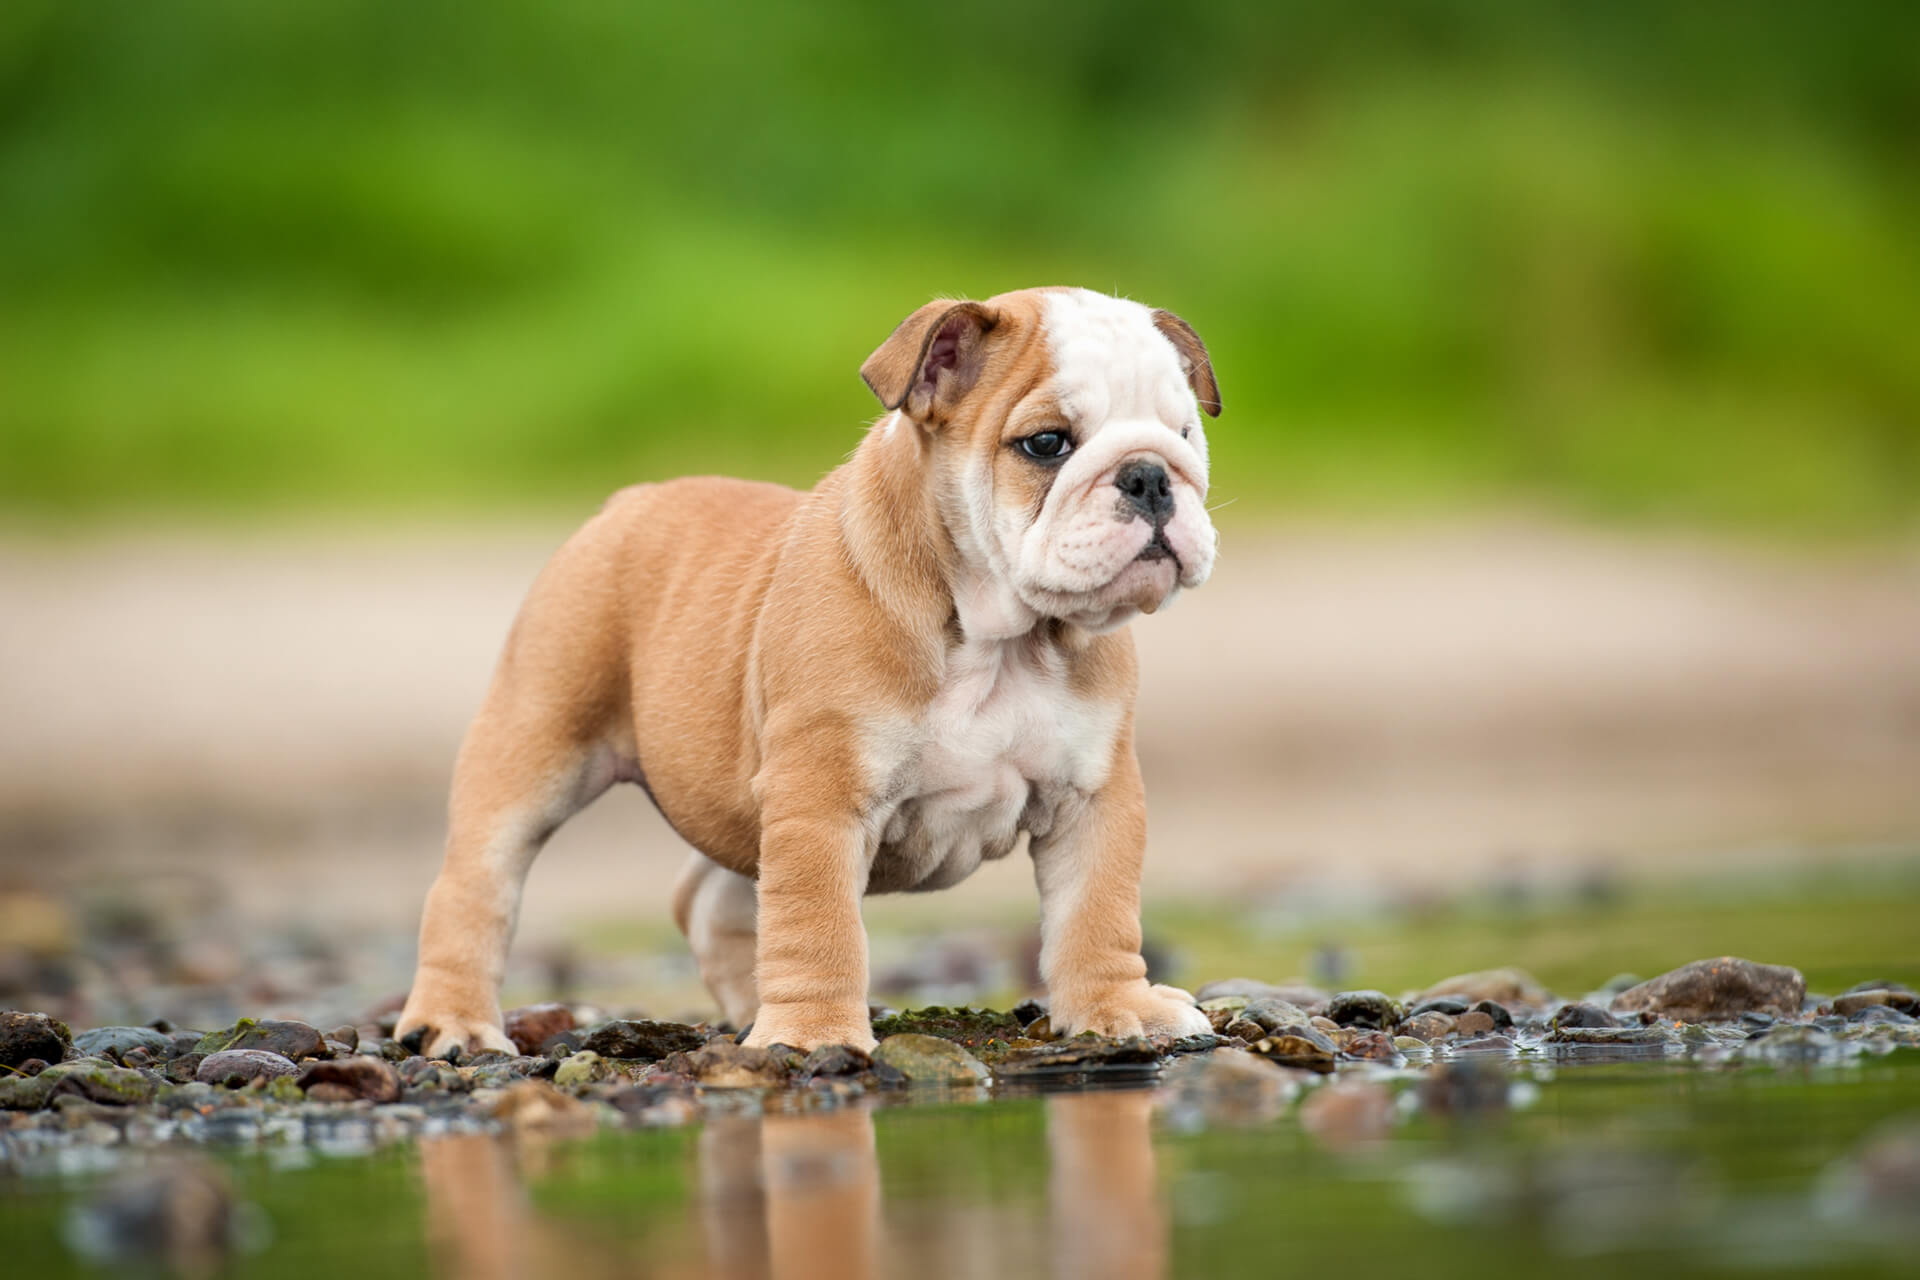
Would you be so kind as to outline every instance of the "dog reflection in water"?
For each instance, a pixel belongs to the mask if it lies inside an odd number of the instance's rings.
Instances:
[[[572,1279],[637,1274],[749,1280],[859,1280],[898,1275],[1003,1277],[1011,1273],[1146,1280],[1166,1273],[1166,1229],[1150,1138],[1150,1093],[1057,1094],[1046,1101],[1046,1206],[990,1201],[965,1168],[952,1168],[936,1152],[886,1204],[871,1111],[859,1106],[802,1115],[714,1115],[697,1141],[696,1222],[643,1228],[643,1234],[619,1238],[602,1222],[582,1226],[532,1206],[524,1180],[541,1178],[554,1152],[546,1144],[471,1136],[448,1137],[421,1144],[429,1238],[440,1274],[489,1280],[565,1271]]]

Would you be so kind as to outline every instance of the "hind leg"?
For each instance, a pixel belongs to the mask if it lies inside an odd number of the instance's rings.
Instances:
[[[757,896],[754,881],[722,867],[696,851],[683,870],[675,888],[673,904],[674,919],[689,941],[703,978],[730,1023],[742,1028],[753,1021],[758,1003],[755,975]]]
[[[436,1057],[456,1048],[515,1050],[502,1029],[499,990],[525,878],[535,857],[553,831],[612,784],[617,758],[609,747],[580,742],[551,721],[516,711],[509,694],[497,684],[461,749],[451,794],[449,834],[441,870],[428,896],[421,926],[418,969],[395,1034],[418,1039],[418,1051]]]

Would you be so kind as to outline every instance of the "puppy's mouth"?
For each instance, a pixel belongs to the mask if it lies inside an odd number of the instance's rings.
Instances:
[[[1155,528],[1153,536],[1142,548],[1135,558],[1136,562],[1150,562],[1162,560],[1172,560],[1177,576],[1185,571],[1180,559],[1167,537],[1165,527],[1160,526]]]

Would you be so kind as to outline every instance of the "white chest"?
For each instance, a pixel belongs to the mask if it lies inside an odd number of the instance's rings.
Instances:
[[[874,818],[880,843],[869,882],[869,892],[943,888],[969,875],[984,860],[1002,857],[1015,847],[1021,834],[1045,836],[1063,813],[1101,785],[1109,768],[1122,708],[1118,703],[1084,698],[1073,692],[1060,654],[1022,643],[963,644],[953,655],[942,690],[919,716],[889,724],[876,736],[874,770],[881,802]]]

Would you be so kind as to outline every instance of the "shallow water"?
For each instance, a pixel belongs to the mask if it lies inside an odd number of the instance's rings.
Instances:
[[[1667,1063],[1498,1067],[1441,1097],[1412,1072],[1344,1072],[1333,1096],[1324,1083],[1252,1104],[1215,1089],[1086,1091],[1022,1096],[912,1092],[794,1113],[762,1113],[750,1094],[715,1102],[700,1126],[612,1132],[570,1142],[456,1133],[368,1150],[347,1139],[322,1147],[258,1132],[177,1156],[103,1151],[93,1160],[47,1160],[0,1177],[0,1232],[15,1276],[153,1272],[152,1255],[115,1247],[115,1213],[130,1179],[184,1179],[211,1163],[235,1195],[227,1258],[182,1254],[182,1267],[209,1273],[356,1276],[383,1274],[938,1277],[1223,1275],[1408,1270],[1439,1277],[1537,1266],[1558,1275],[1754,1270],[1791,1274],[1910,1274],[1920,1250],[1920,1051],[1809,1069]]]

